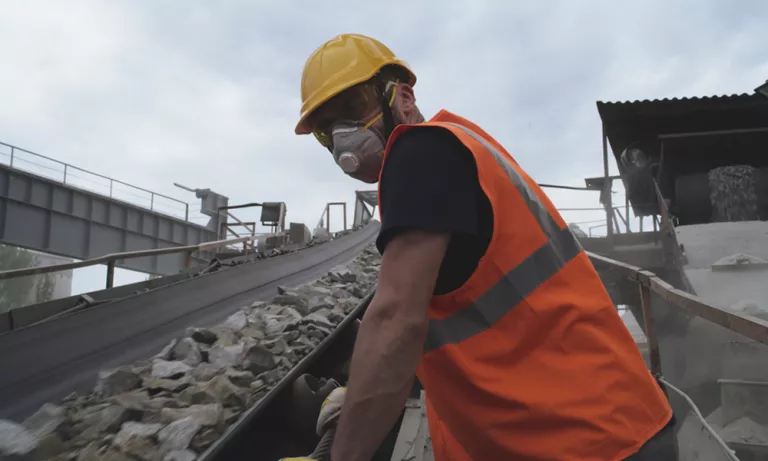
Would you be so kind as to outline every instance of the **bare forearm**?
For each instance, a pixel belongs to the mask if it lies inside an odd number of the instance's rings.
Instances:
[[[370,318],[366,316],[359,330],[350,368],[351,373],[344,405],[337,430],[332,451],[332,461],[369,461],[377,448],[399,417],[412,384],[421,355],[427,325],[413,323],[408,325],[396,319],[374,314]],[[369,313],[392,311],[385,306],[371,304]]]

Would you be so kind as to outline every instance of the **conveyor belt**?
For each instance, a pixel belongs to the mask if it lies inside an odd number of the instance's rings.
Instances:
[[[296,285],[317,278],[334,266],[348,262],[376,238],[379,223],[374,222],[356,232],[328,243],[279,257],[241,265],[170,285],[16,331],[0,335],[0,401],[0,417],[19,420],[32,413],[45,402],[57,401],[73,391],[91,390],[100,369],[114,367],[150,357],[189,326],[211,326],[217,324],[240,307],[257,300],[265,300],[275,296],[277,285]]]
[[[313,451],[320,438],[314,434],[314,423],[318,414],[296,415],[292,401],[292,384],[301,374],[308,373],[317,377],[334,379],[341,383],[346,383],[348,378],[344,370],[344,363],[350,359],[357,331],[357,325],[374,295],[373,291],[341,322],[325,340],[299,363],[257,403],[249,409],[206,451],[200,454],[197,461],[233,461],[246,459],[252,461],[272,461],[285,457],[305,456]],[[371,461],[391,461],[403,418],[402,413],[400,418],[379,447]],[[309,434],[296,429],[296,417],[308,419],[312,430]],[[412,390],[412,397],[418,397],[421,387],[417,382]]]

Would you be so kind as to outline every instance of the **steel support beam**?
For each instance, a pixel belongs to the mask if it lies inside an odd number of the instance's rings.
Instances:
[[[0,164],[0,243],[21,247],[77,259],[86,259],[110,253],[193,245],[217,239],[216,232],[190,222],[67,185]],[[170,275],[188,265],[184,254],[171,254],[117,261],[114,266],[153,274]],[[192,255],[192,263],[203,263],[210,258],[210,254],[197,253]]]

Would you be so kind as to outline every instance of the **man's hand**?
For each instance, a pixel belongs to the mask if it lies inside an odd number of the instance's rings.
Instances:
[[[322,436],[325,431],[331,427],[335,426],[338,420],[346,395],[346,387],[341,387],[333,390],[328,396],[322,404],[321,409],[316,425],[316,432],[318,436]]]

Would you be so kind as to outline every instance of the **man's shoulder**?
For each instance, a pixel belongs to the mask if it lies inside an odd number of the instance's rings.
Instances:
[[[415,162],[431,160],[436,161],[440,160],[443,162],[450,161],[454,158],[464,161],[471,157],[471,153],[461,140],[449,130],[439,126],[425,125],[412,127],[403,133],[393,142],[388,155],[387,163],[397,164],[404,163],[412,164]]]

